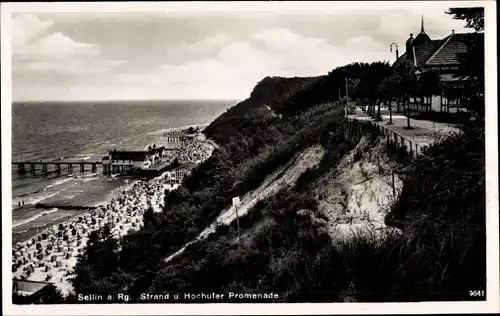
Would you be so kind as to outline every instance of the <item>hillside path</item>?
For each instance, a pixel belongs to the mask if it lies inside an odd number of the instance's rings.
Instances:
[[[280,167],[268,176],[258,188],[245,194],[241,199],[241,203],[237,208],[233,205],[221,212],[216,220],[202,231],[194,240],[184,245],[184,247],[167,257],[164,261],[166,264],[176,257],[182,254],[187,247],[194,243],[205,239],[210,235],[216,232],[217,226],[221,224],[230,225],[237,217],[236,211],[239,217],[243,216],[253,207],[257,204],[257,202],[275,194],[280,190],[286,187],[290,187],[294,185],[299,177],[307,170],[319,164],[325,152],[323,147],[317,145],[308,148],[295,157],[284,166]]]
[[[404,129],[407,125],[407,117],[399,113],[393,113],[392,118],[393,125],[387,125],[389,121],[389,111],[386,107],[381,109],[382,122],[377,122],[363,111],[359,106],[356,106],[355,114],[348,114],[346,118],[362,121],[370,121],[385,128],[393,131],[421,146],[426,146],[440,140],[447,134],[460,131],[457,127],[452,124],[428,121],[429,120],[420,120],[410,119],[410,125],[413,129]]]

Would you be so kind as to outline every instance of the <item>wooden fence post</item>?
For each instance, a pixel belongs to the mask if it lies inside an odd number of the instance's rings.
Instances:
[[[392,186],[393,194],[394,198],[396,196],[395,185],[395,181],[394,170],[392,170]]]

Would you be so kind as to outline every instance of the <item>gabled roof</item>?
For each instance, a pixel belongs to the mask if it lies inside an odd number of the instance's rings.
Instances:
[[[167,149],[163,146],[162,147],[154,148],[153,148],[150,150],[148,152],[149,155],[153,155],[157,153],[161,153],[163,151]]]
[[[424,65],[458,65],[459,63],[457,56],[458,54],[463,53],[467,51],[467,47],[465,41],[472,36],[483,36],[483,33],[460,33],[456,34],[452,34],[443,40],[438,48],[428,59]]]
[[[13,279],[13,291],[17,291],[19,294],[26,295],[31,295],[39,291],[45,287],[48,286],[53,286],[53,283],[47,282],[37,281],[25,280]]]
[[[415,59],[411,61],[412,65],[416,62],[416,67],[427,66],[452,65],[460,64],[456,55],[467,51],[465,40],[471,36],[483,36],[483,33],[454,33],[441,40],[433,40],[414,45]],[[405,53],[393,64],[394,68],[401,64],[407,60],[407,53]]]
[[[410,60],[412,64],[417,64],[417,67],[422,66],[433,53],[438,49],[440,44],[441,44],[442,40],[432,40],[429,42],[425,43],[415,46],[414,45],[415,56],[414,60]],[[406,62],[408,56],[406,52],[396,60],[393,66],[397,66],[402,64],[402,63]]]
[[[415,54],[417,67],[419,67],[423,65],[428,59],[438,48],[442,41],[440,40],[432,40],[427,42],[420,45],[415,46]]]
[[[109,153],[113,161],[114,160],[125,160],[140,161],[144,161],[149,152],[145,151],[113,151]]]

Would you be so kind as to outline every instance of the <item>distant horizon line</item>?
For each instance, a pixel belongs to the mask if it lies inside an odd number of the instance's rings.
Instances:
[[[164,99],[106,99],[84,100],[12,100],[11,103],[46,103],[50,102],[57,103],[82,103],[89,102],[87,103],[96,102],[129,102],[152,101],[241,101],[246,98],[195,98],[191,99],[181,98],[166,98]]]

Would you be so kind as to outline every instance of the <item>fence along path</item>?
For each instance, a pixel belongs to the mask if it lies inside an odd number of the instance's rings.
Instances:
[[[390,143],[394,143],[398,146],[406,146],[409,152],[416,156],[421,152],[422,148],[437,142],[446,135],[452,132],[459,132],[460,130],[451,124],[439,123],[430,121],[410,119],[410,125],[413,129],[404,129],[407,125],[407,117],[398,113],[393,113],[392,118],[393,125],[386,125],[389,121],[389,111],[386,109],[381,110],[382,121],[378,122],[365,113],[360,107],[356,106],[346,111],[346,118],[350,121],[358,121],[368,123],[376,127],[387,140]]]

